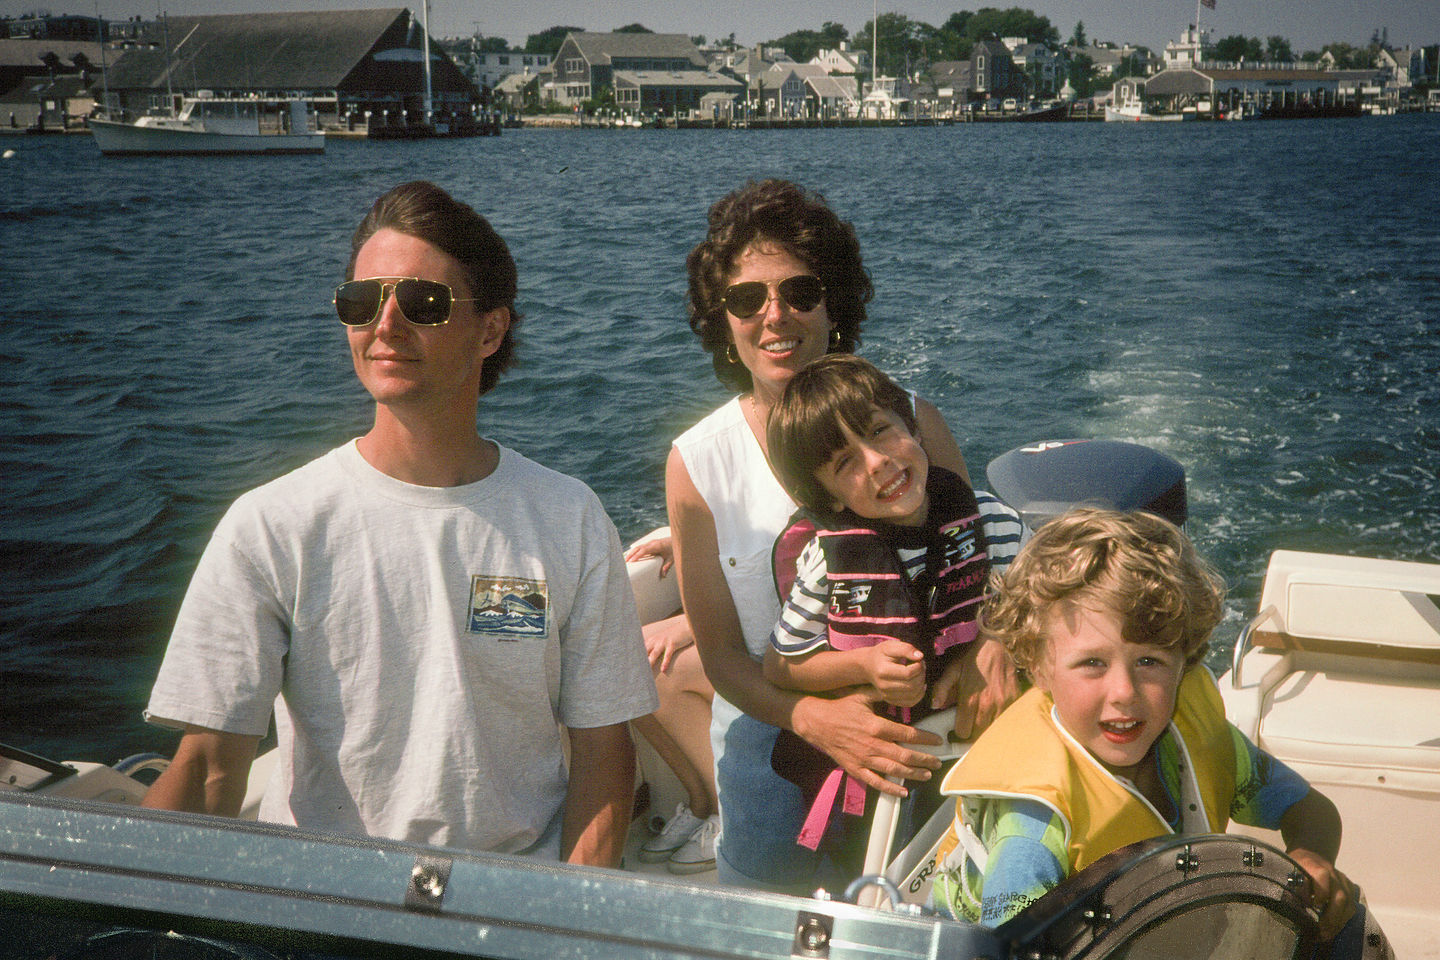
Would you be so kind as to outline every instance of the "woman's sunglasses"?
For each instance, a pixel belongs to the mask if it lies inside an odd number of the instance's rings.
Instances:
[[[386,277],[346,281],[336,288],[333,301],[340,321],[348,326],[364,326],[375,320],[392,290],[403,317],[412,324],[427,326],[440,325],[448,322],[453,304],[457,302],[473,302],[478,298],[455,298],[451,287],[442,282],[411,277]]]
[[[721,301],[726,310],[739,319],[749,319],[765,309],[771,299],[767,283],[759,281],[748,281],[731,285],[725,290]],[[819,278],[812,275],[795,275],[780,281],[776,287],[778,296],[796,312],[808,312],[815,309],[824,298],[825,288]]]

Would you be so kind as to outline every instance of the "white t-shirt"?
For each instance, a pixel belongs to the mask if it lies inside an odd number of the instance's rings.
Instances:
[[[561,724],[582,729],[620,723],[652,712],[658,704],[615,528],[590,488],[501,446],[497,470],[477,483],[451,488],[422,487],[402,482],[369,466],[352,442],[238,499],[221,521],[194,574],[145,714],[168,727],[187,724],[263,736],[274,706],[280,760],[261,804],[261,820],[480,850],[558,856],[561,813],[567,785]]]

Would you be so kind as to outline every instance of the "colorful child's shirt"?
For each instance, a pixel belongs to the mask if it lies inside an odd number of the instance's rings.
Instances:
[[[1071,825],[1055,806],[1019,794],[999,796],[962,795],[957,802],[957,821],[940,852],[941,868],[932,887],[933,906],[954,916],[991,926],[1003,923],[1040,898],[1075,871]],[[1286,811],[1309,792],[1309,784],[1295,772],[1254,745],[1237,729],[1223,720],[1223,713],[1219,719],[1233,746],[1234,786],[1217,795],[1229,795],[1228,818],[1240,823],[1275,830]],[[1211,833],[1216,825],[1205,817],[1195,777],[1185,773],[1184,753],[1177,744],[1174,724],[1153,746],[1161,781],[1178,816],[1166,824],[1171,833]],[[1110,851],[1096,848],[1087,855],[1087,863]],[[1207,670],[1196,668],[1213,685]],[[1139,795],[1126,781],[1126,789]]]

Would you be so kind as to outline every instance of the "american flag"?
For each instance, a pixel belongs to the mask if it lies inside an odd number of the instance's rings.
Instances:
[[[1212,10],[1216,8],[1216,0],[1200,0],[1201,5],[1207,8]]]

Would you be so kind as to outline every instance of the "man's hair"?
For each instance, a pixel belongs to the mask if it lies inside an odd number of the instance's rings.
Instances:
[[[816,478],[816,473],[847,441],[841,425],[864,437],[877,408],[895,413],[913,435],[918,431],[911,396],[869,362],[848,353],[827,354],[794,374],[770,414],[767,429],[768,450],[779,480],[801,506],[821,514],[832,514],[832,498]]]
[[[501,373],[513,363],[515,344],[514,334],[522,316],[513,308],[517,290],[517,269],[505,242],[484,217],[429,181],[412,181],[396,186],[377,199],[354,233],[345,279],[353,279],[356,260],[363,245],[380,230],[389,229],[426,241],[455,259],[464,267],[477,315],[504,307],[510,316],[507,330],[497,350],[483,362],[479,393],[484,394],[494,387]]]
[[[791,254],[815,274],[824,285],[827,314],[838,335],[828,351],[852,353],[860,341],[860,328],[866,317],[865,305],[873,295],[872,283],[862,263],[858,241],[851,223],[840,220],[821,195],[783,179],[750,182],[713,204],[709,211],[707,236],[687,255],[689,324],[710,354],[717,378],[725,385],[744,392],[752,388],[751,372],[740,362],[732,363],[726,355],[731,342],[722,298],[739,256],[754,243]]]
[[[998,590],[987,599],[980,616],[982,636],[1001,640],[1017,664],[1033,675],[1046,658],[1048,634],[1055,614],[1066,608],[1079,607],[1110,612],[1120,619],[1122,636],[1128,642],[1180,649],[1187,667],[1200,662],[1207,651],[1209,636],[1223,614],[1224,580],[1197,554],[1187,536],[1169,521],[1150,513],[1078,508],[1044,524],[1006,570]]]

